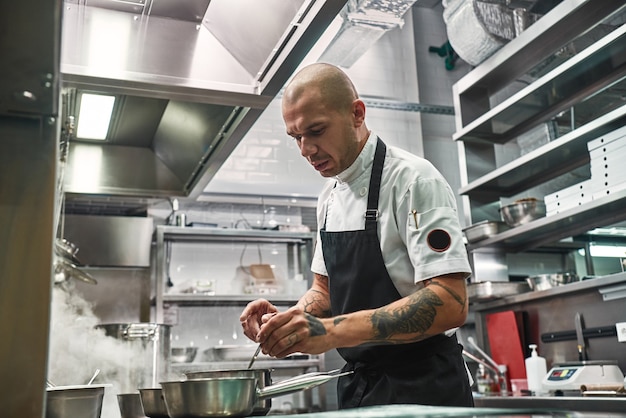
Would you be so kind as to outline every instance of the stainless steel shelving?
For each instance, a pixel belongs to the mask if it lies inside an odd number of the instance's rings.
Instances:
[[[482,248],[495,248],[510,252],[516,252],[525,251],[558,241],[562,239],[586,232],[595,227],[603,225],[609,225],[626,219],[626,190],[622,190],[604,197],[554,215],[537,219],[528,223],[508,230],[468,246],[469,251]]]
[[[281,305],[292,305],[296,303],[298,299],[296,296],[273,294],[265,294],[261,295],[257,294],[227,295],[212,295],[192,294],[188,295],[176,294],[169,295],[165,294],[162,299],[163,303],[175,304],[181,306],[244,306],[254,298],[261,297],[270,298],[274,304]]]
[[[224,295],[185,294],[166,294],[165,289],[166,272],[167,270],[166,243],[179,242],[195,242],[199,243],[216,242],[267,243],[277,243],[297,248],[289,252],[290,269],[300,268],[305,280],[309,280],[310,272],[302,267],[310,265],[314,235],[313,233],[252,229],[232,229],[201,227],[183,227],[158,225],[156,229],[156,267],[155,308],[156,321],[162,321],[164,314],[164,304],[173,304],[181,306],[239,306],[244,305],[254,298],[262,296],[270,297],[273,302],[280,304],[295,303],[297,298],[292,295],[273,294],[269,295],[248,294]]]
[[[561,112],[595,94],[599,90],[616,82],[626,75],[626,25],[615,30],[593,45],[578,54],[465,126],[452,137],[463,141],[486,140],[496,143],[504,143],[525,132],[533,126],[551,119]],[[589,106],[594,106],[592,101]]]
[[[572,100],[570,96],[583,87],[569,84],[580,82],[591,84],[591,80],[581,79],[580,72],[585,73],[589,65],[595,66],[597,60],[603,62],[613,56],[623,56],[623,36],[615,34],[622,42],[613,43],[612,38],[607,37],[606,44],[599,43],[593,47],[598,51],[591,51],[564,65],[544,77],[541,82],[527,88],[501,106],[490,109],[490,96],[514,81],[575,38],[584,33],[610,15],[626,7],[623,2],[611,0],[565,0],[460,80],[453,86],[456,126],[455,139],[466,141],[477,139],[485,139],[501,143],[511,139],[513,135],[522,129],[526,121],[537,121],[549,113],[553,113],[556,106]],[[568,93],[562,97],[551,97],[550,107],[546,107],[546,99],[550,94],[550,87],[568,87]],[[594,77],[597,81],[610,78],[611,68],[603,69]],[[512,124],[506,119],[497,131],[493,125],[505,116],[512,117],[519,122]],[[609,67],[614,65],[609,61]]]
[[[587,142],[626,125],[626,104],[565,135],[509,163],[504,165],[460,188],[459,193],[479,200],[492,201],[504,196],[512,196],[564,173],[588,163],[590,159],[587,148]]]
[[[617,98],[611,102],[607,113],[596,116],[598,104],[603,94],[612,95],[626,84],[626,24],[617,25],[626,7],[625,2],[565,0],[454,85],[454,93],[457,131],[453,137],[458,141],[461,152],[462,186],[459,190],[467,213],[472,214],[472,205],[489,204],[544,184],[564,174],[589,164],[588,142],[621,127],[626,124],[626,105]],[[588,231],[598,226],[609,225],[626,219],[626,191],[619,191],[578,206],[509,230],[468,246],[470,252],[484,248],[507,252],[519,252],[533,250]],[[492,146],[514,140],[521,134],[556,116],[567,108],[585,114],[588,119],[577,125],[573,119],[570,132],[499,167]],[[492,108],[489,100],[559,49],[601,24],[606,26],[610,16],[615,28],[595,42]],[[470,167],[477,155],[482,167]],[[469,222],[481,221],[466,214]]]

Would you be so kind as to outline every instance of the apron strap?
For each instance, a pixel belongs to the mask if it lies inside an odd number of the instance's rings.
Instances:
[[[379,191],[381,183],[384,160],[386,152],[386,146],[382,140],[378,137],[375,154],[373,162],[368,193],[368,200],[367,209],[365,213],[365,230],[377,229],[378,211]]]

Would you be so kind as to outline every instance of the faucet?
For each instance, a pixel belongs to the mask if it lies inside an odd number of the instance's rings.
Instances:
[[[462,354],[468,358],[482,365],[487,369],[494,373],[500,388],[500,392],[503,396],[509,391],[508,388],[507,378],[504,372],[500,370],[500,365],[482,350],[471,336],[466,339],[474,348],[477,352],[483,356],[484,360],[472,354],[464,349]]]

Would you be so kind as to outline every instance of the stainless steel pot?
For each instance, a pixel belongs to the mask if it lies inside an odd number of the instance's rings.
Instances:
[[[73,418],[77,417],[90,418],[100,418],[105,390],[105,386],[95,385],[90,385],[86,386],[60,386],[49,388],[46,392],[46,410],[45,414],[46,418]]]
[[[324,373],[317,373],[296,378],[263,388],[258,387],[256,378],[250,377],[209,378],[170,382],[161,382],[165,402],[168,414],[172,418],[238,417],[250,415],[254,409],[254,405],[260,400],[306,390],[352,372],[340,373],[336,371]]]
[[[120,392],[125,393],[133,393],[139,388],[158,387],[158,382],[166,378],[169,374],[169,368],[171,352],[171,325],[154,323],[113,323],[111,324],[100,324],[95,327],[104,330],[106,335],[124,341],[137,353],[137,357],[133,359],[131,363],[127,365],[127,375],[120,382]],[[143,370],[140,374],[130,372],[133,370]]]
[[[145,416],[152,418],[169,418],[161,388],[140,388],[139,392],[142,405]]]
[[[272,385],[271,369],[236,369],[234,370],[216,370],[184,373],[186,378],[189,380],[194,380],[212,378],[241,378],[255,378],[257,382],[257,387],[262,389],[271,385]],[[255,403],[251,415],[258,416],[267,415],[271,408],[272,404],[271,398],[266,398],[264,399],[258,399]]]

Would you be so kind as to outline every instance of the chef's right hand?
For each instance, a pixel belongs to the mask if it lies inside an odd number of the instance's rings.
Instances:
[[[257,338],[261,325],[278,312],[278,309],[268,301],[264,299],[257,299],[247,304],[240,317],[240,321],[243,329],[244,335],[253,341],[258,342]]]

